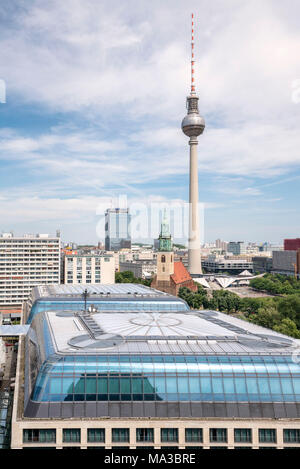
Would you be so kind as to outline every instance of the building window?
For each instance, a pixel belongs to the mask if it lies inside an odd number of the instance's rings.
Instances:
[[[210,429],[210,442],[227,442],[227,429],[219,428],[215,429]]]
[[[112,441],[115,442],[129,442],[129,429],[127,428],[113,428],[112,431]]]
[[[161,442],[178,442],[178,429],[176,428],[163,428],[165,429],[161,429]]]
[[[251,443],[252,441],[252,430],[250,429],[235,429],[234,432],[234,436],[235,442],[247,442]]]
[[[139,442],[153,442],[154,440],[154,432],[153,428],[137,428],[136,431],[136,441]]]
[[[259,440],[260,442],[271,443],[276,443],[276,430],[274,429],[259,429]]]
[[[88,442],[105,442],[105,429],[100,428],[102,429],[94,428],[96,429],[88,429],[88,434],[87,439],[88,437]]]
[[[202,442],[203,440],[203,433],[202,429],[194,428],[188,428],[186,429],[185,430],[185,441],[188,442]]]
[[[285,443],[300,443],[300,430],[298,429],[284,429],[283,432],[283,438]]]
[[[23,443],[29,443],[34,442],[45,443],[43,442],[52,443],[56,443],[56,430],[54,429],[24,429],[23,432]]]
[[[166,261],[165,255],[162,255],[161,258],[161,262],[163,263],[167,262]]]
[[[80,442],[81,438],[81,430],[79,429],[63,429],[63,442],[67,443],[70,442]]]

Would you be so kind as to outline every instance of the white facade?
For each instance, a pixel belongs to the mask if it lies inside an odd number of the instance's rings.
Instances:
[[[60,237],[51,237],[45,234],[33,235],[25,235],[22,237],[17,237],[10,233],[0,235],[0,306],[11,306],[20,305],[29,297],[32,287],[43,284],[60,284]]]
[[[64,262],[64,284],[87,284],[89,283],[94,284],[100,283],[103,284],[115,284],[115,257],[112,255],[66,255]]]

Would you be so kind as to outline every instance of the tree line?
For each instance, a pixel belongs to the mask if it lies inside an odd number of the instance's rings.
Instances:
[[[296,293],[287,295],[283,297],[267,298],[241,298],[236,294],[226,290],[214,290],[211,297],[208,297],[207,292],[200,284],[197,292],[193,292],[185,287],[179,289],[179,297],[185,300],[192,309],[208,309],[215,310],[229,314],[234,314],[243,319],[259,325],[296,338],[300,338],[300,294]]]

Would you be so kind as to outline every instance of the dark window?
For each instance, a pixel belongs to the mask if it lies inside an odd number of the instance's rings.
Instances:
[[[284,429],[283,432],[283,438],[285,443],[300,443],[300,430],[298,429]]]
[[[165,255],[162,255],[161,258],[161,262],[164,263],[166,262],[166,258]]]
[[[259,440],[260,442],[271,443],[276,443],[276,430],[274,429],[259,429]]]
[[[234,432],[234,436],[235,442],[252,442],[252,430],[250,429],[235,429]]]
[[[105,429],[101,428],[101,429],[94,428],[96,429],[88,429],[88,434],[87,439],[88,437],[88,442],[105,442]]]
[[[202,442],[203,440],[203,433],[202,429],[194,428],[187,428],[185,431],[185,441],[188,442]]]
[[[63,442],[67,443],[70,442],[80,442],[81,438],[81,430],[79,429],[63,429]]]
[[[127,428],[113,428],[112,431],[112,441],[115,442],[129,442],[129,429]]]
[[[153,442],[154,440],[154,432],[153,428],[137,428],[136,431],[136,441],[139,442]]]
[[[164,428],[166,429],[161,429],[161,441],[164,442],[178,442],[178,429],[176,428]]]
[[[54,429],[24,429],[23,432],[23,443],[27,443],[36,442],[43,443],[45,442],[50,443],[55,443],[56,441],[56,430]]]
[[[219,428],[215,429],[210,429],[210,441],[213,442],[227,442],[227,429]]]

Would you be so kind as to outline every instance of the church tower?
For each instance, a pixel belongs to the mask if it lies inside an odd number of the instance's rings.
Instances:
[[[165,210],[161,226],[161,231],[159,237],[159,251],[157,257],[157,282],[170,282],[170,276],[174,274],[174,258],[172,238],[170,232],[169,225],[166,214]]]

